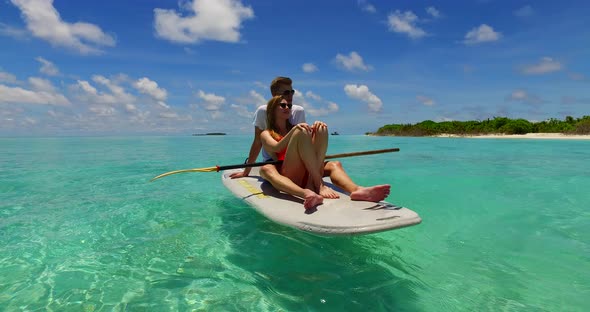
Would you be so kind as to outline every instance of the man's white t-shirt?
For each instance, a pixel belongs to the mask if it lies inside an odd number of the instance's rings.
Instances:
[[[253,125],[258,128],[262,130],[266,130],[266,111],[267,105],[263,105],[258,107],[254,115]],[[291,109],[291,116],[289,119],[290,123],[294,125],[301,123],[305,123],[305,116],[304,107],[297,105],[293,105]],[[266,151],[263,147],[262,149],[263,160],[265,161],[272,158]]]

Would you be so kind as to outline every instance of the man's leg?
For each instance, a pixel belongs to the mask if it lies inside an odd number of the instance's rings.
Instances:
[[[390,193],[390,185],[386,184],[367,187],[360,186],[353,182],[343,168],[340,161],[328,161],[324,167],[324,174],[329,175],[332,182],[333,183],[340,188],[350,193],[351,200],[360,200],[377,202],[385,199]]]

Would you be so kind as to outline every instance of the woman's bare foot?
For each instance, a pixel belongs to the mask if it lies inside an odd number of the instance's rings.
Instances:
[[[350,194],[351,201],[352,200],[367,201],[378,202],[385,199],[390,193],[390,185],[386,184],[382,185],[378,185],[370,187],[360,187],[356,190]]]
[[[304,208],[307,209],[311,209],[323,203],[324,198],[320,195],[308,189],[304,189]]]
[[[320,195],[324,198],[333,199],[339,198],[339,195],[331,188],[325,185],[321,185],[320,187],[319,194]]]

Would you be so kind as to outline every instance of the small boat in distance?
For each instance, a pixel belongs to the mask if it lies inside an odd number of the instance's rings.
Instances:
[[[330,134],[332,135],[338,135],[340,134],[336,131],[335,131]]]

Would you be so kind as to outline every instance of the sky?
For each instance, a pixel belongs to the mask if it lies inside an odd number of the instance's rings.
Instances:
[[[422,121],[481,120],[498,116],[539,121],[550,118],[581,117],[590,113],[590,1],[527,1],[473,0],[469,1],[303,0],[293,1],[233,0],[128,1],[20,0],[1,0],[0,5],[0,136],[157,135],[189,135],[194,133],[223,132],[230,134],[252,134],[254,110],[270,98],[269,83],[277,76],[291,76],[295,92],[294,103],[304,106],[308,122],[325,121],[331,130],[344,134],[364,134],[390,123],[414,123]]]

